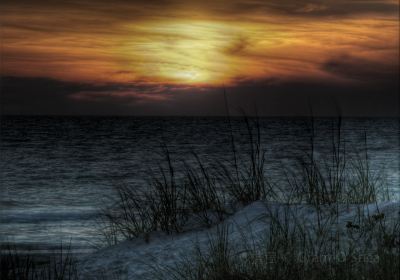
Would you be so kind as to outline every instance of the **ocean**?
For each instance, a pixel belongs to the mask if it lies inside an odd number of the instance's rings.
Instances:
[[[112,204],[116,195],[114,187],[120,184],[141,188],[148,186],[151,171],[157,170],[163,159],[162,147],[166,146],[178,171],[183,162],[194,161],[193,153],[197,154],[206,165],[221,161],[229,161],[232,157],[231,135],[244,161],[249,147],[249,136],[244,118],[206,117],[62,117],[28,116],[2,116],[0,125],[0,244],[13,243],[20,248],[34,247],[38,250],[47,250],[58,246],[70,244],[75,251],[84,252],[93,250],[99,245],[100,239],[97,223],[99,211]],[[266,175],[273,183],[285,185],[285,174],[298,172],[299,158],[304,157],[310,149],[311,127],[314,127],[315,140],[314,151],[319,158],[329,157],[333,136],[337,134],[337,118],[316,118],[313,122],[308,118],[259,118],[258,120],[262,146],[266,153]],[[344,118],[342,122],[341,137],[349,158],[368,155],[371,173],[381,175],[395,199],[400,195],[399,167],[399,119],[381,118]],[[252,126],[254,134],[256,127]]]

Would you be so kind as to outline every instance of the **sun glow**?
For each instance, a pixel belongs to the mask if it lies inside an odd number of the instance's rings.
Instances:
[[[211,85],[227,83],[236,75],[238,69],[236,65],[240,65],[242,71],[250,70],[250,63],[246,62],[246,58],[234,55],[232,46],[238,45],[249,32],[249,26],[233,26],[228,24],[202,21],[181,21],[179,22],[166,22],[148,23],[132,27],[134,34],[147,34],[127,43],[121,52],[126,53],[130,52],[133,56],[127,59],[131,62],[128,67],[135,73],[140,73],[142,79],[156,80],[160,82],[197,85],[206,84]],[[244,51],[246,46],[238,46],[237,52]]]

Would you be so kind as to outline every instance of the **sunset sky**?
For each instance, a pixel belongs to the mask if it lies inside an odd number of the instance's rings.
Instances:
[[[232,112],[240,108],[251,112],[256,106],[261,115],[306,115],[311,103],[316,115],[334,115],[339,107],[344,115],[365,116],[392,116],[398,114],[399,68],[399,0],[223,0],[209,1],[185,0],[128,1],[82,0],[64,1],[4,0],[0,2],[1,18],[1,83],[2,114],[174,115],[225,115],[223,92],[225,87]]]

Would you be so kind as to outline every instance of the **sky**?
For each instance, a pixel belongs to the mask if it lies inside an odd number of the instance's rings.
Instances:
[[[399,4],[397,0],[222,0],[209,1],[187,0],[105,1],[75,0],[69,1],[31,0],[4,0],[0,2],[1,18],[1,114],[81,115],[226,115],[224,91],[231,115],[242,112],[270,116],[300,116],[310,114],[310,107],[315,115],[375,116],[399,116]]]

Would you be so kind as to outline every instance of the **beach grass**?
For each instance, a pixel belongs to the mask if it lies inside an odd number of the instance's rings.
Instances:
[[[66,247],[61,246],[57,249],[45,254],[34,254],[34,252],[21,252],[14,244],[7,244],[2,246],[0,252],[0,279],[5,280],[76,280],[80,279],[77,267],[77,261],[72,252],[70,246]]]

